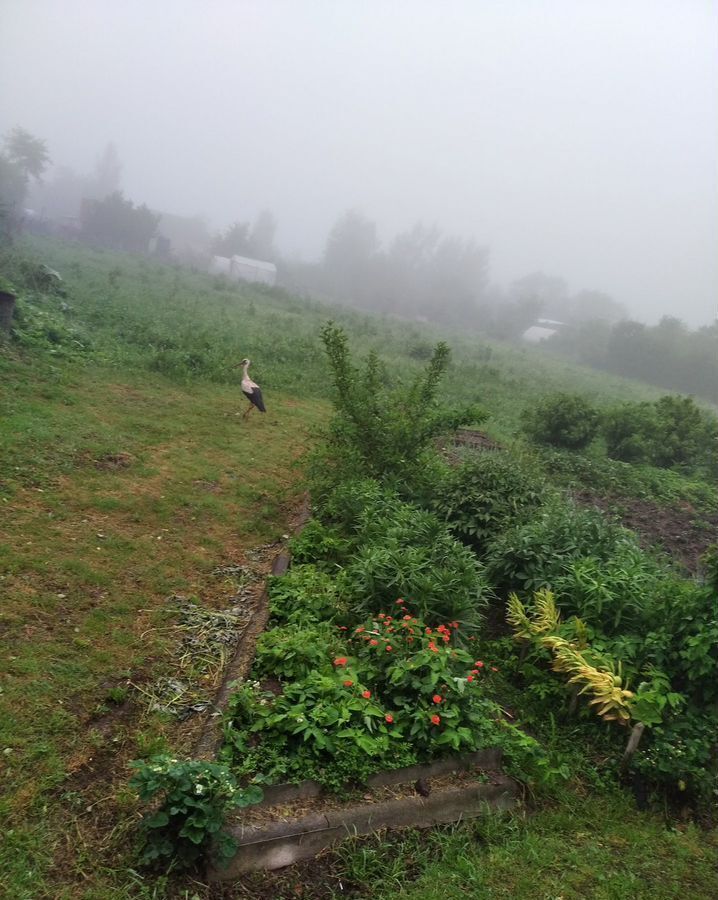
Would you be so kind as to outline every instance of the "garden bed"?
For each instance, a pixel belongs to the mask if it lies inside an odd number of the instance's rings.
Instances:
[[[208,876],[213,880],[230,880],[247,871],[276,869],[313,856],[349,837],[400,828],[424,828],[476,817],[489,810],[509,810],[519,802],[520,789],[517,783],[499,772],[501,753],[496,748],[464,755],[448,757],[430,764],[377,773],[367,780],[358,803],[356,796],[345,801],[325,794],[318,782],[306,781],[298,785],[277,785],[266,789],[263,803],[243,812],[241,821],[228,829],[237,844],[237,851],[225,868],[212,868]]]

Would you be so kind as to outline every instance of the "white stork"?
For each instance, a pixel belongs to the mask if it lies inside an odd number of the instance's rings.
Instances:
[[[260,412],[265,413],[266,409],[263,399],[261,389],[248,375],[248,370],[250,363],[249,359],[245,357],[235,368],[241,365],[243,368],[243,375],[241,383],[241,390],[251,403],[242,418],[246,418],[255,406]]]

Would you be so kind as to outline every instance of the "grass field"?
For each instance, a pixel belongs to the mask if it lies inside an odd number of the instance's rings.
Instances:
[[[402,322],[385,321],[272,291],[230,286],[210,277],[143,260],[36,239],[3,258],[3,270],[22,283],[18,342],[0,351],[0,644],[0,765],[2,769],[0,888],[8,898],[220,897],[197,883],[152,878],[136,871],[131,837],[139,806],[127,786],[127,761],[166,748],[186,753],[193,736],[192,724],[149,710],[142,690],[158,678],[178,676],[178,637],[167,598],[180,593],[216,609],[226,606],[235,586],[211,574],[219,566],[243,561],[247,551],[280,539],[303,488],[301,458],[329,413],[327,376],[316,332],[329,315],[344,324],[360,352],[375,346],[385,361],[389,380],[415,372],[435,339],[446,338],[456,351],[445,391],[448,401],[477,400],[491,413],[487,430],[500,440],[513,440],[522,408],[550,389],[582,390],[600,402],[658,397],[661,391],[549,360],[538,354]],[[328,858],[321,878],[312,868],[248,883],[227,896],[496,897],[711,897],[717,894],[715,839],[690,826],[670,827],[654,816],[637,813],[623,796],[601,797],[575,788],[534,814],[394,840],[361,842]],[[250,355],[270,412],[241,419],[246,404],[229,364]],[[34,288],[27,256],[56,267],[66,279],[66,299]]]

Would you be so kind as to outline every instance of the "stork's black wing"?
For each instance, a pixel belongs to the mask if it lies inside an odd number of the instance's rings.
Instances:
[[[257,386],[251,392],[243,391],[245,395],[258,410],[264,413],[266,410],[261,391]]]

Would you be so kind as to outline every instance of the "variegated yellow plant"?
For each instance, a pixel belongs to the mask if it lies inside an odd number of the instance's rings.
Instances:
[[[631,718],[630,703],[634,693],[622,687],[620,664],[615,670],[609,660],[602,666],[591,665],[582,652],[587,646],[587,632],[585,624],[578,618],[571,620],[576,636],[571,642],[557,633],[561,623],[553,592],[543,588],[534,595],[536,611],[531,618],[515,593],[510,595],[507,614],[507,620],[514,629],[516,639],[534,642],[553,654],[552,668],[556,671],[570,676],[567,683],[581,686],[578,694],[593,694],[588,705],[596,707],[596,713],[605,720],[627,725]]]

